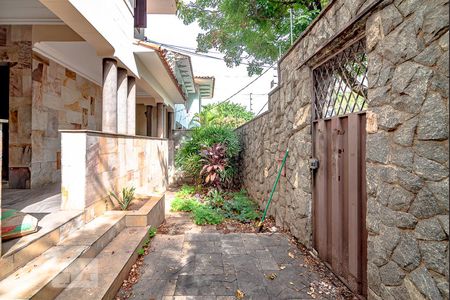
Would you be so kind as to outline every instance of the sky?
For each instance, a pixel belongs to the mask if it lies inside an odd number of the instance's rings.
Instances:
[[[229,69],[223,61],[192,55],[190,54],[193,67],[194,76],[215,76],[215,91],[213,100],[203,100],[205,104],[223,101],[252,81],[257,76],[249,77],[245,65]],[[161,43],[192,48],[197,48],[196,36],[202,31],[196,23],[186,26],[177,16],[171,15],[149,15],[147,27],[145,34],[150,40]],[[270,70],[253,84],[232,98],[231,102],[238,103],[246,106],[250,111],[250,95],[252,92],[252,111],[257,114],[266,104],[268,98],[267,94],[271,89],[271,83],[276,77],[276,70]],[[263,110],[267,110],[267,105]]]

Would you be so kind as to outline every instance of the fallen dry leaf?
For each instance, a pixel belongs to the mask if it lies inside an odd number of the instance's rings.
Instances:
[[[289,252],[288,255],[290,257],[293,259],[295,259],[295,255],[293,253]]]
[[[236,293],[235,295],[237,299],[243,299],[245,297],[245,293],[242,291],[238,289],[237,291],[236,289]]]
[[[283,265],[279,267],[281,271],[282,270],[283,270],[287,267]]]

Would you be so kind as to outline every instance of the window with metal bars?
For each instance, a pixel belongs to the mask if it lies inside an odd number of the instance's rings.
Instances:
[[[368,82],[367,77],[367,58],[365,50],[365,39],[363,38],[343,50],[322,64],[313,71],[314,81],[314,93],[315,99],[314,103],[315,113],[315,119],[322,119],[345,115],[347,114],[365,111],[367,107]]]

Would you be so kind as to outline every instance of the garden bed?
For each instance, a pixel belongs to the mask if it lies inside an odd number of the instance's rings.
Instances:
[[[189,186],[185,185],[177,193],[171,205],[171,210],[175,212],[181,212],[190,213],[194,223],[201,226],[210,225],[215,225],[217,230],[226,233],[240,232],[243,233],[257,233],[259,230],[259,224],[262,214],[257,204],[250,198],[245,190],[237,191],[221,191],[213,189],[209,190],[199,187]],[[277,231],[273,219],[269,218],[263,223],[262,232],[273,232]]]

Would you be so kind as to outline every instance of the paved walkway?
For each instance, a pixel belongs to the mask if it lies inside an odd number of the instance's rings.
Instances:
[[[236,295],[245,295],[244,299],[312,299],[323,298],[336,299],[335,287],[326,285],[321,279],[319,273],[312,271],[310,266],[304,263],[309,259],[296,246],[289,242],[288,236],[283,234],[246,234],[242,233],[222,234],[215,231],[213,227],[199,227],[194,225],[186,214],[178,214],[169,213],[167,217],[167,225],[162,231],[169,234],[158,234],[152,241],[149,255],[145,257],[141,272],[139,281],[134,285],[130,299],[174,299],[178,300],[187,299],[224,299],[242,299]]]

